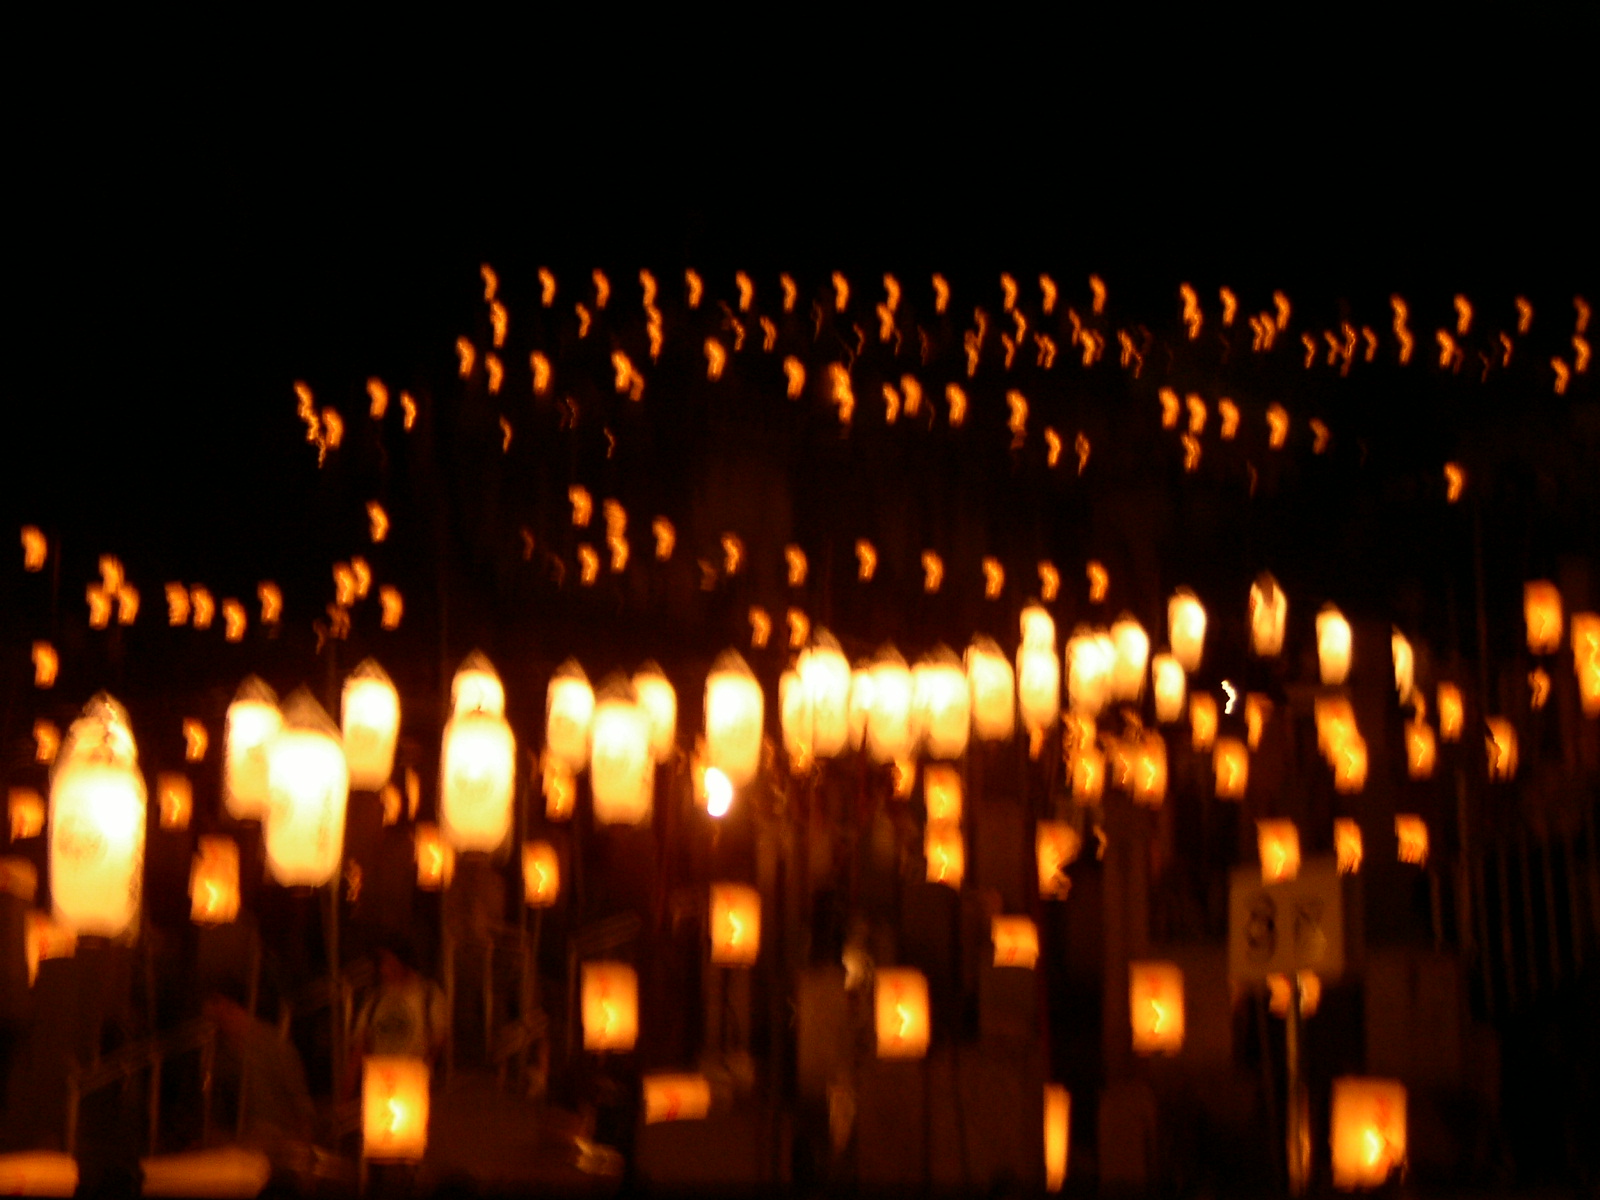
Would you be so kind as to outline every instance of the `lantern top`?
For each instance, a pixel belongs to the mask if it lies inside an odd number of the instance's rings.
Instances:
[[[987,635],[979,633],[974,635],[970,643],[966,654],[969,659],[978,656],[987,656],[1004,659],[1004,656],[997,642]]]
[[[476,649],[467,655],[453,678],[451,693],[451,706],[453,714],[481,710],[497,715],[504,715],[504,690],[497,672],[485,655]]]
[[[1054,620],[1046,609],[1037,603],[1024,608],[1020,616],[1021,639],[1024,645],[1050,645],[1054,642],[1056,630]]]
[[[365,680],[369,679],[392,684],[391,678],[376,660],[370,657],[365,659],[352,670],[347,677],[347,683],[356,680]]]
[[[814,628],[807,648],[813,655],[820,654],[838,655],[843,658],[843,652],[840,644],[836,637],[825,628]]]
[[[892,643],[885,643],[874,655],[871,661],[871,669],[892,668],[908,669],[906,660]]]
[[[86,705],[82,714],[70,727],[55,760],[51,775],[64,764],[75,760],[82,761],[105,762],[128,768],[136,767],[137,753],[126,708],[107,693],[97,693]]]
[[[941,643],[923,655],[918,664],[919,667],[953,667],[960,670],[962,664],[961,659],[946,645]]]
[[[742,655],[736,650],[730,648],[724,651],[714,660],[709,675],[730,674],[735,674],[754,679],[754,673]]]
[[[636,688],[638,680],[645,679],[655,679],[666,680],[666,675],[658,663],[653,660],[647,660],[634,674],[633,678]]]
[[[607,675],[599,687],[594,690],[597,704],[607,702],[614,703],[633,704],[637,703],[637,691],[632,681],[626,676],[618,672],[613,672]]]
[[[263,702],[274,705],[278,704],[278,697],[273,688],[257,675],[249,675],[242,681],[234,697],[234,702],[247,701]]]
[[[296,689],[283,704],[283,730],[288,731],[314,732],[327,735],[337,741],[342,739],[339,727],[307,688],[301,686]]]

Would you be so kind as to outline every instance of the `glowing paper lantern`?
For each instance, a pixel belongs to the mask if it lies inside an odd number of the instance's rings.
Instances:
[[[588,764],[590,753],[589,741],[595,708],[595,696],[586,674],[575,660],[569,659],[557,668],[550,682],[547,693],[546,752],[572,772],[579,772]]]
[[[1068,640],[1066,651],[1068,703],[1074,713],[1093,716],[1102,712],[1111,697],[1111,679],[1115,656],[1115,649],[1110,635],[1104,631],[1079,626]]]
[[[1247,789],[1249,769],[1249,752],[1245,743],[1235,738],[1218,738],[1213,749],[1214,791],[1216,798],[1226,800],[1242,800]]]
[[[925,808],[928,821],[960,821],[962,816],[963,794],[961,775],[957,769],[947,764],[929,764],[924,769],[923,775]]]
[[[994,950],[993,966],[1035,969],[1039,953],[1039,940],[1037,928],[1032,920],[1025,916],[995,915],[991,922],[991,938]]]
[[[1433,729],[1424,720],[1412,720],[1405,723],[1405,738],[1408,774],[1411,779],[1422,780],[1430,778],[1433,772],[1436,756],[1436,741]]]
[[[1414,688],[1415,661],[1412,647],[1408,639],[1397,629],[1393,629],[1391,637],[1391,646],[1395,678],[1395,684],[1399,700],[1402,705],[1410,703]]]
[[[1340,874],[1354,874],[1359,872],[1363,856],[1363,841],[1360,827],[1355,820],[1348,818],[1336,818],[1333,823],[1337,868]]]
[[[1167,778],[1167,760],[1165,743],[1159,733],[1148,731],[1141,738],[1126,742],[1126,777],[1122,782],[1134,803],[1148,807],[1159,807],[1164,800]]]
[[[1300,864],[1300,842],[1297,828],[1292,821],[1284,819],[1257,820],[1259,857],[1263,884],[1270,884],[1289,881],[1297,877]]]
[[[879,763],[890,763],[910,758],[916,747],[911,719],[912,675],[904,660],[893,647],[885,646],[876,657],[872,666],[872,703],[867,715],[865,746],[872,760]]]
[[[1214,696],[1208,693],[1196,693],[1190,696],[1189,705],[1191,728],[1191,743],[1194,750],[1200,752],[1210,749],[1215,742],[1218,725],[1218,716],[1216,700]]]
[[[443,836],[437,826],[430,822],[420,822],[415,826],[414,837],[418,889],[426,891],[435,891],[448,887],[452,879],[455,862],[455,850]]]
[[[1040,897],[1044,899],[1065,899],[1069,893],[1071,882],[1064,869],[1075,861],[1081,849],[1081,837],[1073,826],[1065,822],[1039,821],[1036,828],[1035,848]]]
[[[1453,743],[1460,741],[1464,718],[1464,704],[1460,690],[1454,683],[1442,682],[1438,685],[1437,692],[1439,715],[1439,736],[1444,742]]]
[[[1191,591],[1181,588],[1170,598],[1168,606],[1169,639],[1173,654],[1188,673],[1198,671],[1203,653],[1207,616],[1204,607]]]
[[[1133,1049],[1140,1055],[1175,1055],[1182,1049],[1185,1031],[1185,1015],[1182,969],[1170,962],[1135,961],[1129,963],[1130,997]]]
[[[67,733],[52,774],[49,804],[49,875],[55,920],[81,934],[117,938],[134,927],[140,908],[146,817],[146,792],[125,710],[103,693],[92,699]]]
[[[624,963],[611,961],[585,962],[582,967],[581,1006],[584,1049],[596,1052],[626,1052],[633,1049],[638,1035],[638,980],[633,967]]]
[[[26,914],[24,929],[24,952],[29,975],[30,988],[36,981],[40,963],[44,960],[75,957],[77,942],[77,931],[70,925],[52,918],[50,914],[39,910],[29,910]]]
[[[511,832],[516,740],[504,716],[481,710],[453,714],[444,729],[438,823],[445,838],[457,851],[496,851]]]
[[[523,846],[522,863],[525,901],[529,907],[548,907],[554,905],[559,897],[561,880],[558,854],[554,846],[548,841],[537,840],[525,842]]]
[[[1509,719],[1502,717],[1488,717],[1486,721],[1487,730],[1486,745],[1488,757],[1488,773],[1491,780],[1504,781],[1512,779],[1516,774],[1518,749],[1516,731]]]
[[[712,883],[710,890],[710,935],[711,961],[714,965],[743,967],[754,966],[759,956],[761,928],[761,901],[759,892],[753,887],[729,883]]]
[[[1269,658],[1276,657],[1282,652],[1287,609],[1287,598],[1270,574],[1262,574],[1252,585],[1249,597],[1249,616],[1252,652],[1258,657]]]
[[[965,848],[961,826],[956,822],[929,822],[925,828],[924,842],[927,882],[944,884],[956,889],[960,888],[964,876]]]
[[[191,901],[191,920],[198,925],[229,924],[237,918],[240,900],[239,885],[239,853],[237,843],[229,837],[207,835],[199,838],[197,854],[192,864],[189,885]]]
[[[1245,698],[1246,738],[1247,746],[1253,751],[1259,747],[1264,728],[1273,708],[1272,700],[1259,693],[1250,693]]]
[[[1321,681],[1326,686],[1342,686],[1348,675],[1351,659],[1352,637],[1349,624],[1336,607],[1328,603],[1316,616],[1316,629],[1318,658]]]
[[[808,771],[815,757],[813,747],[813,724],[809,700],[798,671],[790,668],[780,676],[778,689],[780,725],[784,751],[789,761],[792,773],[799,775]]]
[[[1067,1173],[1070,1138],[1070,1094],[1062,1084],[1047,1083],[1044,1087],[1044,1149],[1046,1190],[1053,1193],[1061,1190]]]
[[[1347,697],[1336,695],[1318,696],[1314,702],[1314,715],[1319,750],[1331,766],[1336,766],[1337,751],[1346,741],[1359,736],[1353,709]]]
[[[1351,734],[1336,746],[1332,753],[1332,762],[1335,790],[1341,794],[1357,794],[1363,790],[1367,776],[1368,760],[1367,743],[1357,734]]]
[[[677,701],[675,689],[655,663],[648,663],[633,676],[632,682],[637,702],[647,715],[649,726],[649,741],[651,754],[655,762],[664,763],[671,760],[676,744],[677,720]]]
[[[336,726],[307,690],[298,689],[284,706],[284,726],[268,745],[268,806],[262,829],[268,869],[276,881],[286,886],[319,886],[334,878],[341,864],[349,785],[348,769]]]
[[[1018,650],[1016,672],[1019,705],[1025,727],[1032,733],[1047,730],[1055,723],[1060,710],[1060,661],[1057,656],[1055,624],[1047,611],[1040,606],[1030,606],[1021,613],[1022,642]]]
[[[927,979],[921,972],[911,968],[880,968],[875,974],[875,1020],[877,1057],[883,1059],[916,1059],[926,1056],[930,1036],[929,1000]]]
[[[1334,1186],[1341,1190],[1367,1189],[1382,1186],[1394,1171],[1403,1167],[1406,1161],[1406,1088],[1395,1080],[1353,1077],[1344,1077],[1333,1080],[1331,1112],[1332,1165]]]
[[[1600,613],[1578,612],[1571,615],[1571,641],[1582,709],[1586,717],[1600,716]]]
[[[708,677],[705,702],[705,739],[707,764],[723,772],[734,788],[742,787],[754,780],[759,770],[764,713],[762,693],[759,684],[743,658],[731,649],[717,659]]]
[[[1105,756],[1094,744],[1086,744],[1074,749],[1069,756],[1069,767],[1071,774],[1071,785],[1073,800],[1083,804],[1098,804],[1102,798],[1105,778]]]
[[[258,820],[264,815],[268,798],[266,747],[283,725],[275,692],[259,678],[251,676],[242,683],[226,714],[224,760],[224,796],[227,813],[234,818]]]
[[[1395,827],[1398,845],[1397,854],[1401,862],[1420,866],[1425,865],[1429,847],[1428,829],[1422,817],[1416,814],[1396,814]]]
[[[873,677],[869,664],[859,663],[852,671],[848,699],[848,715],[851,747],[858,750],[864,745],[868,718],[873,704]]]
[[[503,684],[490,662],[481,652],[473,651],[465,659],[452,680],[451,709],[454,714],[475,711],[504,716],[505,700]]]
[[[16,841],[39,836],[44,830],[45,808],[44,799],[34,789],[12,787],[8,793],[8,816],[11,841]]]
[[[850,741],[850,708],[851,674],[850,667],[837,642],[826,630],[816,630],[808,648],[802,653],[797,669],[811,727],[810,736],[812,753],[819,758],[831,758],[843,753]]]
[[[346,680],[342,696],[342,724],[344,747],[350,774],[350,786],[356,790],[377,791],[388,781],[392,772],[400,715],[398,690],[375,660],[367,659],[358,666]]]
[[[1559,648],[1563,627],[1562,598],[1556,586],[1548,581],[1529,581],[1524,587],[1524,611],[1527,634],[1527,642],[1530,653],[1538,655],[1555,654]]]
[[[157,778],[157,795],[160,827],[164,830],[180,831],[188,828],[193,809],[192,788],[190,780],[180,772],[159,772]]]
[[[600,824],[638,825],[649,820],[653,801],[654,763],[650,749],[650,729],[648,715],[633,700],[631,684],[617,679],[602,689],[604,697],[595,707],[592,727],[590,769],[595,821]]]
[[[644,1120],[647,1125],[669,1121],[704,1119],[709,1111],[711,1100],[711,1088],[708,1080],[703,1074],[648,1074],[642,1078],[642,1091],[644,1106]]]
[[[1015,672],[993,640],[980,635],[974,638],[967,651],[965,660],[974,732],[980,741],[1004,741],[1013,735],[1015,724],[1016,694]],[[1052,666],[1055,660],[1053,646],[1048,656]]]
[[[547,753],[542,758],[541,781],[547,819],[553,821],[566,821],[572,817],[576,796],[576,780],[569,769]]]
[[[1159,723],[1168,724],[1178,721],[1182,715],[1186,696],[1187,678],[1183,667],[1175,655],[1163,653],[1154,656],[1151,667],[1156,719]]]
[[[429,1120],[429,1065],[423,1058],[396,1056],[366,1056],[363,1063],[362,1110],[362,1154],[365,1159],[379,1161],[420,1161],[426,1152]]]
[[[1302,1017],[1309,1017],[1315,1014],[1320,1004],[1321,986],[1320,979],[1313,971],[1299,971],[1298,978],[1300,989],[1300,1013]],[[1289,976],[1281,974],[1270,974],[1267,979],[1269,994],[1269,1009],[1275,1016],[1286,1017],[1289,1010],[1291,988]]]
[[[1150,640],[1142,626],[1132,616],[1124,615],[1112,625],[1110,635],[1113,651],[1109,687],[1111,700],[1134,703],[1141,698],[1149,656]]]
[[[960,662],[950,650],[941,646],[920,661],[913,672],[913,738],[920,742],[927,757],[946,760],[958,758],[965,752],[971,725],[971,700],[966,677]]]

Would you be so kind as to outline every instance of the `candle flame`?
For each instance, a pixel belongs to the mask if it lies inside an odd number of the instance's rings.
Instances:
[[[1109,576],[1103,565],[1097,561],[1090,561],[1085,568],[1089,583],[1089,599],[1091,603],[1102,603],[1106,596],[1109,584]]]
[[[935,313],[944,314],[947,310],[950,294],[950,289],[947,281],[939,274],[933,274],[932,283],[935,295]]]
[[[1275,403],[1268,408],[1266,415],[1269,428],[1269,446],[1273,449],[1281,449],[1286,444],[1289,428],[1289,416],[1286,410],[1280,405]]]
[[[275,625],[279,622],[282,606],[282,595],[277,585],[270,581],[263,581],[258,585],[257,594],[261,609],[261,622],[266,625]]]
[[[503,347],[508,327],[508,313],[503,304],[496,300],[491,302],[489,312],[492,330],[492,344],[497,348]]]
[[[208,736],[204,725],[196,719],[186,717],[182,724],[182,730],[185,741],[185,753],[186,761],[197,762],[204,759],[208,746]]]
[[[664,517],[656,517],[652,524],[652,531],[656,545],[656,556],[659,561],[666,561],[671,558],[675,544],[675,531],[673,525]]]
[[[1182,318],[1187,328],[1189,340],[1197,339],[1201,331],[1203,320],[1199,307],[1197,294],[1191,284],[1183,283],[1179,290],[1183,305]]]
[[[811,628],[809,619],[803,610],[792,607],[787,610],[786,617],[789,630],[789,648],[798,650],[804,646],[809,638]]]
[[[576,550],[580,565],[580,583],[584,586],[592,585],[597,578],[599,565],[598,555],[593,547],[587,543],[581,543]]]
[[[54,761],[59,747],[60,733],[54,722],[41,718],[34,721],[33,734],[36,744],[35,762],[42,764],[48,764]]]
[[[1560,395],[1565,394],[1570,372],[1566,363],[1560,357],[1554,357],[1549,361],[1555,376],[1554,385],[1555,394]]]
[[[922,553],[921,562],[924,573],[924,591],[931,594],[939,591],[942,584],[944,569],[942,559],[934,551],[928,550]]]
[[[769,640],[771,629],[771,619],[767,612],[759,606],[753,606],[749,609],[748,618],[751,628],[751,641],[752,647],[758,649],[765,648]]]
[[[984,557],[982,567],[985,580],[985,598],[990,599],[998,599],[1003,588],[1005,574],[1002,564],[996,559],[992,557]]]
[[[856,543],[855,550],[858,561],[858,578],[862,581],[870,581],[873,577],[877,563],[877,552],[871,542],[861,538]]]
[[[31,573],[41,571],[47,555],[48,543],[42,532],[35,526],[30,525],[22,527],[21,538],[24,554],[24,570]]]
[[[382,612],[381,625],[384,630],[393,630],[399,627],[403,610],[402,596],[398,589],[392,586],[386,585],[379,589],[379,599]]]
[[[720,379],[727,357],[727,352],[720,342],[714,338],[707,338],[704,344],[704,351],[707,361],[707,378],[712,381],[716,381]]]
[[[1176,392],[1168,387],[1163,387],[1157,392],[1162,411],[1162,427],[1168,429],[1176,428],[1179,417],[1180,407],[1180,401]]]
[[[797,297],[797,289],[794,279],[787,273],[781,273],[780,278],[780,284],[783,294],[783,312],[788,313],[793,312]]]
[[[590,328],[592,318],[588,308],[582,302],[575,304],[575,313],[578,319],[578,336],[580,340],[586,338]]]
[[[409,432],[414,426],[417,413],[417,405],[408,392],[402,392],[400,397],[403,416],[403,429]]]
[[[1062,451],[1062,441],[1058,432],[1053,428],[1047,427],[1043,433],[1047,448],[1047,466],[1053,468],[1058,466]]]
[[[57,653],[52,645],[45,641],[35,641],[32,648],[32,659],[35,671],[35,686],[44,689],[52,687],[57,677],[59,662]]]
[[[456,339],[455,348],[458,358],[458,373],[461,378],[467,378],[471,373],[476,357],[476,351],[470,340],[463,336]]]
[[[949,406],[949,422],[952,427],[960,427],[964,422],[967,409],[967,398],[963,389],[955,383],[949,383],[946,388],[946,399]]]
[[[1005,395],[1010,413],[1008,427],[1013,435],[1012,448],[1017,449],[1022,445],[1025,437],[1026,425],[1029,409],[1028,403],[1020,391],[1011,390]]]
[[[1391,305],[1393,312],[1393,331],[1400,344],[1399,362],[1403,365],[1409,363],[1415,340],[1408,327],[1408,307],[1406,302],[1396,293],[1391,298]]]
[[[832,401],[837,405],[840,422],[848,427],[852,418],[855,401],[848,372],[842,363],[831,363],[829,369]]]
[[[541,306],[547,308],[552,305],[556,294],[557,282],[552,272],[547,267],[541,267],[537,272],[541,288]]]
[[[190,590],[190,601],[192,605],[192,618],[194,628],[202,630],[209,628],[215,612],[215,606],[212,596],[206,588],[197,585]]]
[[[551,379],[551,365],[549,360],[542,352],[534,351],[529,358],[532,370],[533,390],[536,396],[544,396],[548,393]]]
[[[596,268],[591,271],[591,277],[594,284],[596,296],[596,306],[598,310],[604,310],[609,300],[610,292],[610,285],[607,277],[601,269]]]
[[[1054,601],[1059,593],[1060,579],[1059,572],[1052,562],[1042,561],[1038,565],[1037,569],[1041,584],[1041,598],[1046,602]]]
[[[246,611],[238,600],[232,598],[223,600],[222,611],[225,627],[225,641],[236,643],[242,640],[247,624]]]
[[[741,539],[731,533],[725,533],[721,536],[720,543],[724,553],[724,569],[726,574],[731,576],[739,573],[744,559],[744,548]]]

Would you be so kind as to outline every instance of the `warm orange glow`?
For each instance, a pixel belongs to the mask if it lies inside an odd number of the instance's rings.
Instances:
[[[1575,331],[1579,334],[1586,333],[1591,313],[1590,306],[1584,297],[1580,295],[1574,297],[1573,302],[1575,310]]]
[[[1559,648],[1563,629],[1562,597],[1556,586],[1547,580],[1526,582],[1524,590],[1524,613],[1527,632],[1527,642],[1530,653],[1542,655],[1555,654]]]
[[[1581,336],[1575,335],[1572,340],[1574,351],[1574,371],[1579,374],[1586,373],[1591,357],[1591,348],[1587,340]]]
[[[627,1052],[633,1050],[638,1034],[638,978],[633,966],[620,962],[596,961],[582,964],[581,1007],[584,1049],[593,1052]]]
[[[113,599],[100,584],[94,583],[86,587],[86,597],[89,609],[88,621],[91,628],[102,629],[108,627]]]
[[[247,626],[247,616],[244,607],[238,600],[230,598],[223,601],[222,608],[225,630],[225,641],[236,643],[242,640]]]
[[[999,561],[992,557],[985,557],[982,562],[982,569],[985,581],[984,595],[988,599],[998,599],[1003,588],[1005,575],[1003,567]]]
[[[1164,653],[1155,655],[1151,662],[1151,673],[1154,696],[1156,721],[1162,724],[1171,724],[1181,719],[1186,695],[1186,676],[1182,665],[1173,654]]]
[[[1066,899],[1072,883],[1065,869],[1078,858],[1082,845],[1082,837],[1070,823],[1055,821],[1039,821],[1036,828],[1035,844],[1039,894],[1042,899]]]
[[[1298,876],[1301,858],[1298,829],[1290,819],[1263,819],[1257,821],[1258,849],[1263,884],[1271,884],[1290,881]]]
[[[712,1096],[710,1082],[703,1074],[646,1074],[641,1081],[643,1100],[643,1118],[646,1125],[664,1122],[705,1119],[710,1109]]]
[[[1416,814],[1396,814],[1395,827],[1398,843],[1398,857],[1401,862],[1420,866],[1425,865],[1429,847],[1428,829],[1422,817]]]
[[[1324,686],[1340,686],[1346,681],[1350,667],[1352,643],[1350,626],[1338,609],[1328,603],[1318,614],[1316,620],[1317,651],[1321,681]]]
[[[1186,396],[1185,402],[1188,415],[1188,432],[1196,436],[1203,434],[1207,418],[1207,407],[1202,398],[1197,394],[1191,393]]]
[[[237,918],[240,900],[239,885],[239,852],[237,843],[231,837],[204,835],[199,838],[198,851],[192,863],[189,884],[191,903],[191,920],[198,925],[215,925],[231,923]]]
[[[1091,603],[1101,603],[1105,600],[1109,586],[1109,576],[1104,566],[1097,561],[1089,561],[1086,566],[1086,572],[1088,580],[1088,598]]]
[[[1030,406],[1021,392],[1014,389],[1006,392],[1006,400],[1009,414],[1008,421],[1008,429],[1013,433],[1012,448],[1015,449],[1021,446],[1026,433],[1026,424]]]
[[[362,1157],[369,1160],[417,1162],[424,1157],[428,1138],[430,1069],[426,1059],[400,1056],[366,1056],[363,1063],[362,1086]]]
[[[925,828],[924,843],[927,882],[943,884],[959,890],[964,877],[965,847],[961,826],[956,821],[934,822],[930,821]]]
[[[30,906],[36,897],[38,888],[38,872],[36,866],[25,857],[8,856],[0,858],[0,895],[14,896]]]
[[[40,836],[44,828],[45,804],[42,796],[32,788],[12,787],[8,793],[8,817],[11,842]]]
[[[1061,1191],[1067,1173],[1070,1142],[1070,1124],[1071,1096],[1062,1084],[1046,1083],[1044,1087],[1044,1155],[1047,1192],[1053,1193]]]
[[[721,537],[720,542],[724,557],[724,571],[726,575],[733,576],[740,572],[744,559],[744,547],[742,541],[737,535],[730,533],[724,533]]]
[[[1366,779],[1368,763],[1367,745],[1363,738],[1353,732],[1331,750],[1331,765],[1333,769],[1335,790],[1342,794],[1354,794],[1363,791]]]
[[[1073,800],[1081,804],[1098,804],[1103,796],[1106,768],[1105,755],[1091,742],[1084,741],[1069,751],[1068,760]]]
[[[1249,752],[1245,743],[1235,738],[1216,738],[1213,751],[1214,793],[1219,800],[1242,800],[1247,789],[1249,769]]]
[[[1570,378],[1570,369],[1563,359],[1556,357],[1552,357],[1550,363],[1554,376],[1554,382],[1553,389],[1556,395],[1564,395]]]
[[[1485,722],[1487,729],[1486,744],[1488,760],[1488,773],[1491,780],[1505,781],[1511,779],[1516,775],[1518,749],[1516,731],[1509,719],[1504,717],[1486,717]]]
[[[415,826],[414,837],[418,888],[427,891],[436,891],[448,886],[452,878],[455,861],[455,850],[444,838],[436,825],[429,822],[420,822]]]
[[[710,891],[710,919],[709,926],[711,963],[719,966],[746,967],[755,965],[759,956],[761,933],[761,896],[754,887],[731,883],[712,883]]]
[[[1191,743],[1194,750],[1203,751],[1210,749],[1215,741],[1218,727],[1218,710],[1215,696],[1205,692],[1191,694],[1189,701],[1189,711],[1191,727]]]
[[[1246,739],[1249,749],[1253,751],[1258,749],[1265,726],[1273,710],[1273,704],[1270,698],[1260,693],[1250,693],[1245,697]]]
[[[560,874],[559,859],[555,848],[549,841],[531,841],[524,843],[522,850],[522,872],[525,900],[529,907],[548,907],[556,903],[560,892]]]
[[[832,401],[837,407],[839,421],[845,425],[849,425],[853,417],[855,399],[848,371],[844,364],[832,363],[829,367],[830,393]]]
[[[381,608],[381,627],[386,630],[398,629],[403,612],[403,602],[400,591],[393,586],[385,585],[379,588],[379,600]]]
[[[35,763],[49,764],[54,761],[60,744],[60,731],[54,723],[44,718],[35,719],[33,727],[33,735],[35,742]]]
[[[1408,774],[1410,778],[1420,780],[1431,778],[1436,758],[1436,741],[1433,729],[1422,719],[1405,722],[1405,739]]]
[[[878,968],[875,977],[875,1006],[876,1052],[878,1058],[923,1058],[926,1054],[930,1038],[929,1001],[927,979],[922,973],[912,968]]]
[[[48,552],[48,543],[42,532],[35,526],[30,525],[22,527],[21,538],[24,554],[24,570],[31,573],[42,570]]]
[[[963,389],[955,383],[949,383],[946,388],[946,398],[949,408],[949,423],[954,429],[962,426],[965,419],[968,403],[967,397]]]
[[[55,919],[48,911],[28,910],[25,915],[24,936],[24,953],[28,969],[30,987],[36,982],[40,964],[43,960],[74,957],[77,946],[77,933],[69,924]]]
[[[1161,406],[1162,414],[1161,424],[1164,429],[1176,429],[1180,411],[1180,402],[1177,392],[1170,388],[1164,387],[1158,391],[1158,398]]]
[[[1331,1114],[1332,1167],[1334,1188],[1345,1191],[1362,1190],[1383,1186],[1395,1171],[1404,1169],[1407,1157],[1406,1089],[1399,1082],[1383,1079],[1344,1077],[1333,1080]]]
[[[991,938],[994,950],[993,966],[1034,969],[1040,953],[1038,930],[1033,921],[1025,916],[995,915],[991,922]]]
[[[1079,625],[1068,639],[1065,653],[1069,706],[1073,712],[1092,716],[1102,712],[1112,697],[1113,673],[1116,661],[1116,647],[1110,633],[1103,628],[1094,628]]]
[[[56,650],[48,641],[34,641],[32,648],[32,660],[34,668],[34,682],[36,687],[46,689],[54,686],[59,668],[59,660]]]
[[[1454,683],[1440,682],[1437,689],[1437,699],[1439,714],[1439,732],[1441,740],[1448,743],[1460,742],[1464,717],[1464,707],[1462,695],[1459,688]]]
[[[160,827],[167,830],[183,830],[188,828],[193,809],[192,785],[187,776],[180,772],[160,772],[157,777],[158,810]]]
[[[1320,1004],[1321,988],[1321,979],[1313,971],[1299,971],[1298,978],[1300,989],[1300,1013],[1302,1017],[1309,1017],[1315,1014]],[[1269,1010],[1275,1015],[1283,1017],[1288,1015],[1290,999],[1290,981],[1288,976],[1281,974],[1272,974],[1267,977],[1269,993]]]
[[[1339,874],[1354,874],[1359,872],[1363,856],[1363,840],[1360,827],[1355,820],[1348,818],[1334,818],[1333,827],[1337,864]]]
[[[1135,961],[1129,963],[1130,997],[1133,1049],[1139,1055],[1175,1055],[1182,1049],[1185,1032],[1185,1009],[1182,971],[1171,962]]]
[[[1279,404],[1273,403],[1267,410],[1266,417],[1269,429],[1269,446],[1273,449],[1282,449],[1286,443],[1289,429],[1289,417],[1287,411]]]
[[[1600,716],[1600,613],[1576,612],[1571,615],[1571,641],[1582,709],[1586,717]]]
[[[1326,425],[1319,419],[1314,418],[1309,422],[1313,435],[1313,453],[1320,455],[1326,451],[1330,437],[1330,432]]]
[[[652,523],[652,532],[655,542],[655,553],[658,561],[666,561],[670,559],[675,547],[675,530],[672,524],[664,517],[656,517]]]
[[[800,649],[809,639],[811,626],[809,618],[804,611],[798,608],[791,607],[786,610],[786,620],[789,631],[789,644],[791,649]]]
[[[1466,478],[1464,470],[1459,463],[1447,462],[1444,468],[1446,484],[1446,497],[1447,503],[1455,503],[1459,501],[1463,492]]]

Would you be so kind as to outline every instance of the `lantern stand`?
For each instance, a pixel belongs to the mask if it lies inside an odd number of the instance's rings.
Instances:
[[[1290,971],[1289,976],[1289,996],[1286,1030],[1287,1109],[1285,1122],[1289,1189],[1291,1196],[1303,1196],[1307,1189],[1310,1161],[1309,1099],[1302,1077],[1302,1019],[1301,1015],[1302,989],[1298,971]]]

